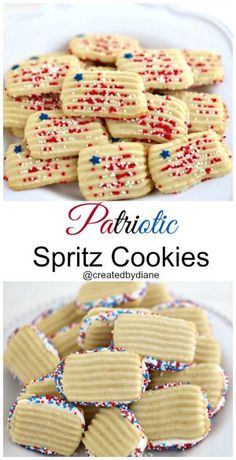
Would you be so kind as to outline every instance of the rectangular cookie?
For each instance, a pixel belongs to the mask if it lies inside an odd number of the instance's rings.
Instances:
[[[152,282],[147,285],[147,290],[146,294],[141,303],[139,306],[141,308],[151,308],[160,304],[165,303],[171,302],[173,299],[173,297],[168,288],[166,284],[157,282]]]
[[[187,105],[176,98],[169,96],[163,96],[148,94],[147,93],[148,113],[141,117],[130,120],[123,120],[107,119],[106,121],[109,131],[113,138],[134,138],[142,140],[152,140],[158,143],[167,142],[172,140],[181,135],[187,134],[189,121],[189,111]]]
[[[54,309],[45,310],[41,313],[34,319],[33,324],[43,333],[48,336],[53,336],[59,331],[63,328],[70,325],[70,324],[78,322],[85,314],[76,307],[75,302],[71,302]]]
[[[149,150],[149,156],[148,160],[150,172],[156,188],[162,193],[176,193],[181,192],[198,183],[207,180],[223,176],[230,173],[232,169],[232,161],[228,147],[214,131],[210,130],[184,136],[164,145],[152,145]]]
[[[118,57],[116,63],[118,70],[138,73],[143,79],[146,90],[155,89],[166,89],[175,90],[186,89],[192,86],[194,80],[193,78],[193,74],[183,55],[179,49],[145,49],[140,51],[135,51],[131,50],[121,54]]]
[[[77,157],[72,157],[66,156],[59,158],[40,160],[33,159],[25,141],[15,144],[10,144],[6,153],[4,168],[4,179],[8,181],[8,186],[13,190],[27,190],[57,183],[66,183],[76,181],[78,177],[77,172],[77,164],[78,160]]]
[[[141,143],[123,142],[118,142],[104,146],[91,147],[81,150],[78,163],[78,172],[81,194],[88,200],[117,200],[137,198],[149,194],[153,188],[153,186],[147,166],[147,155],[145,147]]]
[[[61,111],[51,111],[36,112],[28,117],[25,129],[25,137],[32,157],[36,159],[45,159],[58,158],[66,156],[78,156],[81,149],[88,147],[99,145],[108,144],[108,135],[100,120],[95,118],[83,118],[67,116]]]
[[[23,399],[28,398],[31,396],[38,396],[43,395],[41,394],[47,395],[61,399],[61,395],[59,393],[56,388],[54,377],[54,374],[48,374],[45,376],[36,378],[24,386],[20,394],[17,399]]]
[[[221,361],[221,346],[218,340],[216,339],[212,336],[208,335],[209,336],[202,336],[197,338],[196,350],[195,355],[194,362],[198,364],[199,363],[213,363],[219,365],[220,365]]]
[[[202,50],[184,49],[182,51],[187,63],[191,69],[194,77],[193,85],[194,87],[206,85],[212,85],[218,83],[223,82],[224,78],[224,73],[220,55],[211,51],[206,50]]]
[[[87,117],[95,116],[104,118],[131,118],[143,115],[147,112],[147,102],[144,90],[143,80],[139,75],[128,72],[106,71],[92,71],[86,70],[77,72],[71,70],[67,75],[63,84],[61,96],[62,104],[62,108],[65,114],[75,116],[83,116]]]
[[[57,350],[61,358],[63,358],[74,352],[78,351],[82,351],[81,345],[80,347],[78,343],[78,339],[80,328],[81,322],[77,322],[79,323],[73,323],[67,326],[65,326],[57,332],[56,333],[51,339],[53,344]]]
[[[78,59],[74,56],[68,55],[69,54],[60,55],[50,55],[36,59],[27,60],[14,65],[10,69],[7,74],[6,81],[6,89],[9,95],[14,97],[51,93],[59,93],[61,89],[63,80],[70,69],[79,69],[80,67]]]

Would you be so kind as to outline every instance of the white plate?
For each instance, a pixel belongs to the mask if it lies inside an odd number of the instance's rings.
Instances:
[[[92,5],[84,2],[77,5],[64,5],[48,4],[32,8],[19,14],[6,14],[4,27],[5,43],[5,59],[4,68],[5,72],[13,64],[28,56],[61,49],[67,47],[70,37],[78,33],[92,33],[97,32],[122,33],[139,38],[144,47],[157,47],[198,48],[215,50],[223,56],[223,60],[225,72],[225,80],[223,84],[211,87],[210,91],[221,94],[226,102],[230,115],[229,126],[227,132],[227,142],[232,149],[232,44],[230,32],[220,22],[208,17],[162,5],[132,4],[113,4],[97,3]],[[178,195],[165,195],[155,192],[141,199],[146,201],[153,199],[165,201],[176,200],[232,200],[232,175],[202,183]],[[76,183],[65,185],[55,185],[34,190],[18,192],[11,191],[5,182],[4,187],[4,200],[83,200]],[[15,142],[15,138],[5,134],[5,147],[10,142]]]
[[[223,410],[214,417],[212,423],[212,430],[206,439],[195,447],[184,452],[168,452],[156,453],[149,451],[147,456],[188,457],[221,457],[232,456],[232,395],[231,388],[233,379],[232,360],[232,352],[233,348],[232,341],[232,322],[226,319],[218,313],[210,309],[208,311],[214,334],[221,344],[222,348],[222,365],[229,376],[230,382],[230,388],[226,404]],[[6,423],[10,405],[15,401],[20,389],[19,385],[14,381],[8,371],[4,368],[4,375],[3,379],[4,385],[4,431],[3,436],[4,456],[19,457],[32,457],[39,454],[29,451],[11,442],[6,427]],[[13,328],[26,322],[30,322],[42,308],[37,308],[15,321],[15,324],[6,325],[5,332],[5,338],[10,333]],[[54,307],[58,306],[72,299],[60,299],[60,301],[52,304],[48,304],[46,308]],[[77,456],[84,456],[84,450],[80,449]]]

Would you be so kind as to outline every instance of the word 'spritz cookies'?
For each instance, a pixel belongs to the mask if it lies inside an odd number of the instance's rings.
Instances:
[[[74,353],[65,358],[59,365],[55,373],[55,380],[58,391],[69,401],[77,402],[80,405],[96,405],[102,407],[111,407],[123,403],[125,404],[140,398],[149,381],[149,376],[144,363],[138,355],[127,351],[122,351],[105,349],[90,351],[83,353]]]
[[[108,135],[100,120],[93,118],[88,118],[68,117],[61,111],[45,111],[43,112],[37,112],[33,114],[28,118],[25,129],[25,137],[32,157],[36,159],[45,159],[58,158],[66,156],[78,156],[81,149],[92,146],[108,143]]]
[[[17,399],[25,399],[31,396],[50,395],[48,396],[56,397],[61,400],[61,396],[59,393],[56,388],[54,377],[54,374],[48,374],[48,375],[41,377],[39,377],[33,380],[24,386],[20,393],[20,394]]]
[[[194,362],[197,363],[213,363],[219,365],[220,365],[221,361],[221,346],[218,340],[217,341],[214,337],[207,335],[209,336],[201,336],[197,338],[196,350],[195,355]]]
[[[10,409],[8,421],[8,428],[12,441],[23,446],[30,450],[38,452],[42,454],[54,455],[56,454],[66,456],[72,455],[78,447],[80,443],[84,429],[85,424],[82,412],[73,404],[48,396],[32,396],[28,398],[18,400]]]
[[[4,167],[4,173],[5,171],[4,179],[7,181],[10,188],[17,191],[37,188],[48,185],[59,183],[69,183],[77,180],[77,157],[71,157],[65,156],[59,159],[59,158],[40,160],[33,159],[29,150],[25,142],[24,141],[16,144],[10,144],[6,153],[6,157]]]
[[[180,385],[182,384],[168,387],[167,385],[159,389],[146,391],[142,396],[141,400],[136,402],[131,405],[131,409],[141,424],[148,439],[148,448],[162,451],[170,449],[186,449],[192,447],[206,437],[210,430],[210,424],[208,408],[208,401],[201,391],[200,387],[193,385]]]
[[[61,89],[63,80],[70,69],[78,69],[80,68],[78,59],[74,56],[68,55],[53,55],[51,56],[39,57],[38,59],[28,60],[12,66],[7,75],[6,82],[6,89],[9,95],[14,97],[34,95],[50,93],[59,93]]]
[[[119,408],[103,409],[105,408],[100,409],[90,423],[83,437],[83,442],[90,456],[101,457],[135,457],[142,456],[147,444],[147,439],[142,428],[131,411],[126,407],[124,406]]]
[[[168,95],[163,96],[148,94],[147,93],[148,113],[141,117],[130,120],[123,120],[107,119],[106,121],[109,131],[113,138],[123,138],[127,139],[131,138],[148,140],[152,140],[158,143],[171,141],[179,136],[187,134],[189,121],[189,111],[187,105],[181,101]]]
[[[81,192],[87,200],[113,200],[132,199],[147,195],[151,192],[153,185],[147,167],[147,153],[145,148],[141,143],[125,142],[120,142],[103,146],[91,147],[81,150],[78,162],[78,169],[79,181]]]
[[[75,301],[61,306],[55,309],[50,309],[42,312],[34,319],[33,324],[43,333],[48,336],[53,336],[64,327],[77,322],[83,317],[85,313],[80,311],[76,306]]]
[[[198,50],[186,49],[182,51],[186,60],[192,71],[194,77],[194,81],[192,86],[197,86],[210,85],[218,83],[223,82],[224,78],[223,65],[222,67],[221,56],[211,51],[205,50]]]
[[[107,308],[124,307],[129,308],[138,306],[146,293],[146,284],[143,282],[92,282],[88,283],[84,283],[80,289],[77,297],[76,304],[79,309],[85,312],[89,311],[92,308],[99,308],[103,307]]]
[[[151,308],[159,304],[171,302],[173,299],[173,297],[169,291],[167,286],[163,283],[151,283],[147,285],[147,292],[138,308]]]
[[[171,95],[181,100],[186,103],[189,110],[190,120],[188,128],[189,133],[195,132],[199,132],[204,131],[210,129],[214,130],[217,134],[223,135],[226,129],[227,123],[227,110],[221,96],[217,94],[204,93],[200,93],[192,91],[178,91],[174,92],[171,92]]]
[[[206,311],[201,307],[193,304],[187,301],[174,301],[166,305],[158,306],[153,308],[152,311],[161,315],[168,317],[186,320],[191,322],[195,324],[198,335],[211,335],[211,328]]]
[[[126,36],[113,34],[108,35],[102,34],[94,34],[90,35],[86,34],[87,35],[79,35],[72,38],[69,45],[69,49],[71,53],[75,55],[82,60],[86,60],[97,61],[107,64],[116,62],[116,58],[118,54],[124,50],[131,48],[138,49],[140,48],[138,40]]]
[[[192,86],[194,80],[192,72],[180,50],[176,49],[146,49],[139,51],[128,51],[119,55],[116,62],[118,70],[138,73],[143,78],[145,87],[146,90],[155,89],[166,89],[175,90],[186,89]]]
[[[135,314],[124,314],[118,316],[114,324],[113,338],[115,347],[122,347],[128,351],[133,352],[145,357],[145,361],[152,367],[162,370],[176,370],[185,368],[189,364],[193,363],[194,359],[196,342],[196,330],[193,323],[178,319],[168,318],[156,315],[147,314],[143,315]]]
[[[78,344],[78,343],[77,339],[79,334],[81,322],[77,323],[73,323],[68,326],[66,326],[59,330],[51,339],[61,358],[63,358],[74,352],[79,351],[83,350],[82,349]]]
[[[152,145],[149,150],[149,156],[148,160],[150,172],[156,188],[162,193],[176,193],[181,192],[196,184],[206,180],[223,176],[230,173],[232,169],[232,161],[230,157],[230,153],[227,146],[214,131],[209,131],[211,130],[184,136],[164,145]]]
[[[132,118],[143,115],[147,112],[147,102],[142,78],[137,74],[127,72],[107,71],[92,71],[87,70],[80,72],[76,72],[72,71],[68,73],[63,84],[61,96],[63,110],[65,114],[75,116],[93,116],[109,118]]]
[[[54,371],[59,362],[59,356],[57,351],[49,340],[48,338],[35,327],[30,325],[26,325],[16,330],[9,338],[9,340],[4,355],[4,362],[6,366],[17,379],[25,385],[35,378],[42,376]]]
[[[178,372],[171,372],[151,371],[151,381],[149,388],[153,389],[156,387],[171,383],[188,383],[199,386],[206,395],[208,399],[214,414],[220,410],[224,406],[228,387],[228,378],[220,366],[210,363],[208,364],[199,364],[193,365],[182,371]]]
[[[59,94],[44,94],[25,96],[12,97],[8,95],[6,91],[4,91],[4,98],[3,103],[4,107],[3,116],[3,123],[4,127],[14,129],[14,132],[19,134],[19,131],[15,130],[24,130],[26,122],[28,118],[33,112],[37,111],[52,110],[56,110],[60,109],[60,101]]]

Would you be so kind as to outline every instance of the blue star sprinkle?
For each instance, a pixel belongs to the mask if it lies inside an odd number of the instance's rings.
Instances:
[[[41,121],[46,120],[49,118],[48,114],[42,113],[39,115],[39,118]]]
[[[18,154],[22,152],[22,146],[20,145],[15,145],[14,150],[15,153]]]
[[[171,156],[169,151],[167,150],[163,150],[160,152],[160,156],[164,159],[165,159]]]
[[[15,70],[19,68],[21,66],[17,64],[15,66],[14,64],[11,68],[11,70]]]
[[[93,156],[88,160],[94,165],[99,164],[101,162],[101,158],[97,156],[93,155],[95,156]]]
[[[112,137],[111,139],[112,143],[115,143],[120,141],[120,138],[118,138]]]
[[[133,54],[131,53],[125,53],[124,56],[124,58],[129,59],[133,58]]]
[[[76,37],[83,37],[85,35],[83,34],[77,34]]]
[[[74,75],[74,79],[77,81],[81,81],[83,78],[83,74],[82,73],[78,73]]]

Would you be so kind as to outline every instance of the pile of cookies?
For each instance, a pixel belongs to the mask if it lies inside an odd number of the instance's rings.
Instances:
[[[221,365],[221,351],[219,342],[214,338],[205,309],[193,301],[175,298],[165,285],[159,283],[147,284],[140,282],[89,282],[80,288],[77,299],[71,303],[42,313],[31,323],[16,330],[9,338],[4,357],[5,364],[22,386],[17,400],[9,410],[8,429],[12,441],[29,449],[45,454],[72,455],[83,445],[90,456],[109,457],[143,456],[145,449],[161,451],[171,449],[179,450],[193,447],[210,433],[212,418],[224,405],[229,381]]]
[[[227,110],[221,96],[203,92],[203,88],[223,81],[223,69],[220,56],[211,51],[170,49],[143,49],[136,39],[118,35],[95,35],[74,36],[69,44],[69,51],[32,57],[11,67],[6,78],[4,97],[4,126],[21,139],[8,147],[5,160],[5,178],[12,190],[25,190],[52,184],[78,181],[81,192],[86,200],[115,200],[136,198],[147,195],[155,188],[162,193],[175,193],[180,192],[200,182],[228,174],[232,168],[231,156],[224,139],[227,122]]]

